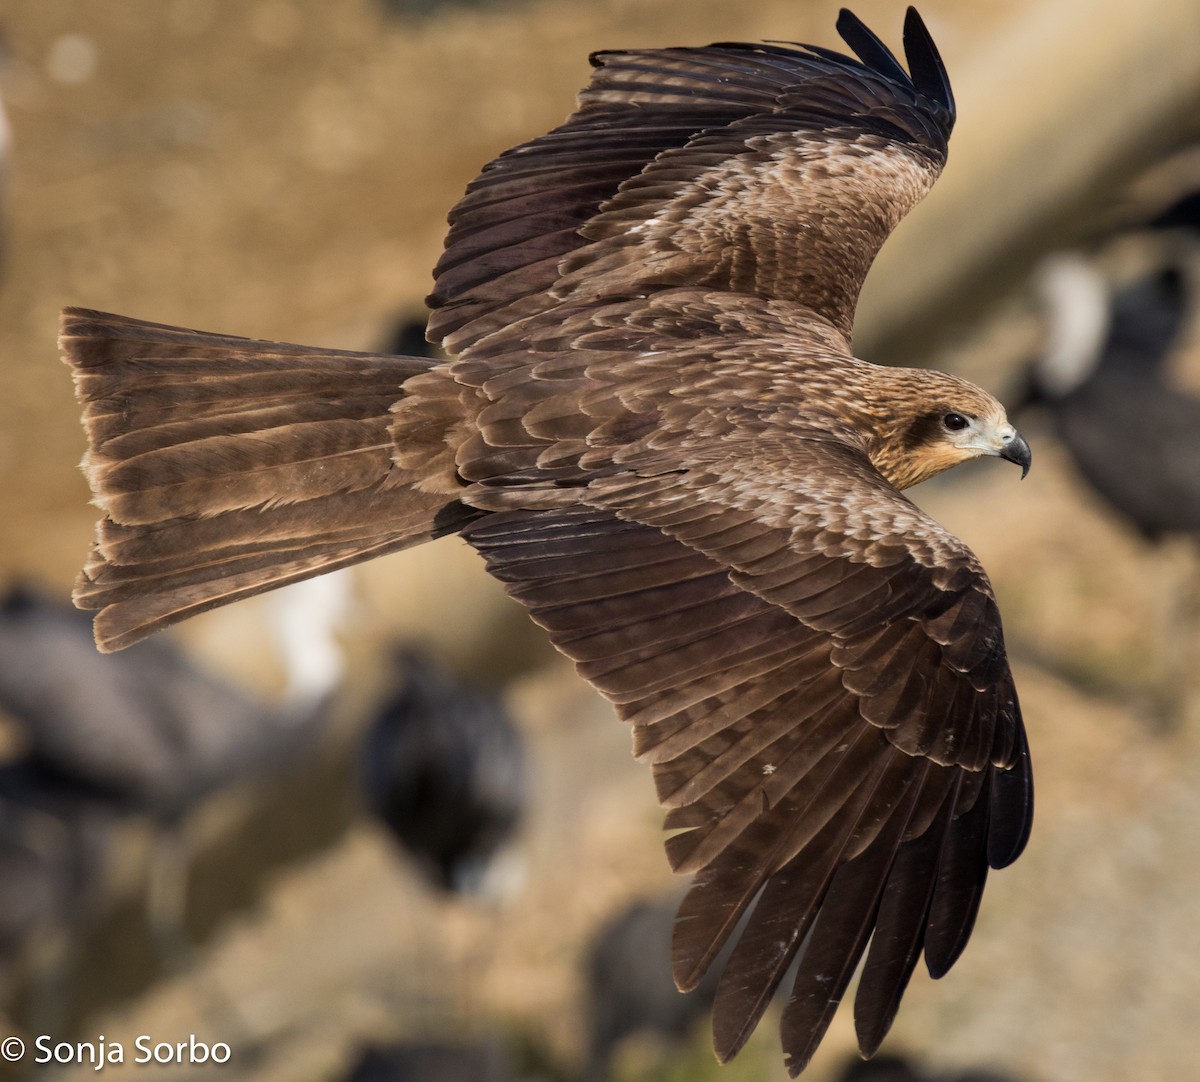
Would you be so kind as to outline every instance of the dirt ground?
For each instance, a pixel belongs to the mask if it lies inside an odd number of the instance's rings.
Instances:
[[[94,518],[77,464],[84,447],[67,372],[55,355],[57,310],[73,303],[217,332],[370,349],[427,293],[449,206],[488,157],[561,121],[587,73],[586,54],[597,47],[769,38],[832,42],[836,3],[580,0],[442,6],[435,18],[395,17],[378,0],[6,0],[0,11],[9,56],[0,77],[13,128],[0,298],[0,566],[65,595],[90,541]],[[330,811],[288,805],[270,821],[295,844],[240,860],[270,864],[241,908],[214,899],[194,968],[150,985],[116,973],[135,947],[113,940],[103,971],[84,974],[89,1004],[71,1039],[225,1039],[235,1050],[229,1066],[187,1073],[262,1081],[339,1078],[366,1041],[442,1032],[500,1041],[538,1078],[567,1077],[580,1054],[579,959],[588,935],[625,899],[671,889],[650,778],[630,760],[628,735],[456,540],[366,565],[358,574],[359,615],[349,647],[357,679],[318,773]],[[1162,1082],[1195,1077],[1194,1027],[1200,1012],[1200,785],[1200,719],[1165,730],[1158,715],[1165,599],[1175,583],[1200,573],[1193,550],[1147,547],[1088,497],[1047,433],[1034,426],[1035,468],[1023,484],[991,462],[922,492],[921,502],[976,550],[997,586],[1033,748],[1039,792],[1035,836],[1018,865],[992,877],[974,940],[952,974],[936,985],[917,974],[888,1044],[942,1067],[985,1064],[1031,1082]],[[501,678],[534,752],[533,811],[519,847],[524,882],[508,901],[483,906],[434,900],[376,827],[356,816],[341,773],[383,644],[398,636],[432,645],[463,671]],[[267,693],[278,685],[277,662],[261,650],[262,611],[251,602],[189,622],[178,637],[230,678]],[[624,1078],[753,1080],[785,1078],[770,1017],[738,1060],[718,1070],[702,1033],[683,1051],[629,1050]],[[954,75],[1034,4],[922,4]],[[1000,388],[1011,375],[1029,320],[993,315],[985,331],[936,361]],[[242,793],[203,811],[193,829],[233,863],[229,824],[243,823],[262,794]],[[839,1016],[808,1077],[825,1082],[854,1045],[848,1010]],[[854,10],[895,42],[902,5],[870,0]],[[215,857],[198,877],[212,896],[224,878]]]

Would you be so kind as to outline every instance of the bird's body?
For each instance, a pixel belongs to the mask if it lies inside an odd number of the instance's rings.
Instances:
[[[800,954],[781,1027],[791,1072],[807,1064],[865,951],[855,1015],[864,1052],[879,1046],[922,950],[935,977],[948,970],[969,937],[987,871],[1016,859],[1028,834],[1032,804],[1028,751],[992,589],[973,553],[914,506],[900,491],[959,462],[991,454],[1029,466],[1029,450],[993,397],[952,375],[874,367],[851,355],[852,312],[877,248],[939,175],[955,110],[943,65],[919,17],[910,10],[904,33],[909,71],[849,12],[837,24],[860,61],[814,46],[736,45],[598,54],[578,110],[559,128],[491,162],[451,213],[446,252],[436,270],[429,334],[450,352],[448,361],[337,352],[209,335],[74,309],[64,315],[63,349],[76,370],[90,444],[85,466],[106,516],[75,598],[95,609],[98,642],[115,650],[195,611],[457,531],[634,729],[635,753],[653,766],[675,870],[696,873],[676,924],[672,964],[679,987],[695,987],[721,950],[729,950],[713,1007],[716,1054],[725,1060],[744,1043]]]

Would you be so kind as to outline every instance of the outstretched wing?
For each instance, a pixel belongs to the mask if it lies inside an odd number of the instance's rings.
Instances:
[[[611,506],[492,514],[463,531],[490,567],[634,728],[636,754],[651,763],[672,836],[666,846],[676,871],[696,873],[676,921],[673,967],[680,987],[693,987],[731,937],[737,936],[718,986],[713,1019],[716,1054],[726,1060],[746,1041],[798,953],[802,954],[781,1023],[790,1072],[801,1071],[822,1037],[865,949],[868,956],[855,1007],[860,1044],[868,1054],[883,1040],[921,951],[934,977],[948,970],[969,937],[988,870],[1016,859],[1028,833],[1032,799],[1028,753],[990,590],[967,553],[958,572],[927,566],[903,540],[871,541],[839,526],[832,504],[810,510],[809,529],[764,527],[757,517],[718,509],[680,474],[595,494]]]
[[[596,53],[591,60],[598,67],[576,113],[551,133],[508,151],[487,166],[452,211],[446,250],[436,270],[429,335],[456,353],[510,319],[509,305],[545,305],[574,289],[617,295],[667,286],[696,285],[795,301],[822,314],[849,337],[857,295],[871,262],[890,231],[932,185],[944,163],[955,107],[941,60],[918,14],[909,8],[904,37],[910,74],[855,16],[843,10],[837,28],[861,60],[813,46],[718,44],[709,47]]]
[[[643,300],[539,315],[489,337],[454,364],[456,379],[482,396],[474,431],[457,450],[466,503],[495,512],[461,531],[564,651],[635,727],[635,752],[651,763],[673,837],[666,843],[673,866],[696,876],[676,924],[675,971],[681,987],[693,986],[731,938],[737,938],[718,986],[713,1026],[719,1056],[732,1056],[754,1028],[797,953],[804,950],[782,1023],[792,1070],[808,1061],[865,950],[868,957],[856,1011],[863,1050],[878,1047],[922,950],[935,976],[948,970],[970,933],[987,869],[1014,860],[1029,833],[1031,786],[1026,744],[992,589],[973,554],[882,479],[861,446],[836,434],[837,381],[861,368],[786,304],[676,289]]]

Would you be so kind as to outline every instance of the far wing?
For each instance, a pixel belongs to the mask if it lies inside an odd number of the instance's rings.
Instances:
[[[848,337],[858,292],[875,253],[899,220],[928,191],[943,165],[955,107],[943,66],[920,17],[910,8],[904,31],[910,76],[863,23],[844,11],[837,26],[862,61],[812,46],[721,44],[700,48],[597,53],[592,83],[581,93],[579,110],[561,127],[490,162],[451,213],[446,251],[436,269],[429,334],[456,353],[513,316],[499,314],[516,302],[545,305],[576,287],[609,294],[690,284],[792,300],[821,312]]]
[[[697,873],[675,924],[674,967],[681,988],[694,987],[753,904],[721,977],[713,1015],[718,1057],[730,1058],[750,1035],[794,958],[804,950],[783,1019],[783,1042],[793,1074],[809,1061],[873,933],[855,1010],[861,1045],[869,1053],[882,1041],[922,949],[935,977],[948,970],[969,937],[988,868],[1015,860],[1027,833],[1030,808],[1029,760],[1014,697],[1002,764],[941,762],[899,748],[890,729],[864,717],[873,689],[856,690],[842,637],[741,587],[726,565],[657,529],[605,508],[493,513],[463,531],[495,574],[549,631],[554,641],[634,726],[636,754],[651,763],[672,836],[666,845],[675,870]],[[860,657],[873,656],[887,644],[869,648],[860,637]],[[731,520],[727,541],[743,531]],[[636,514],[650,517],[644,499]]]

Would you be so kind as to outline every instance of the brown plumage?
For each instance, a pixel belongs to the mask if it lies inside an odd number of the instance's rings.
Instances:
[[[794,964],[781,1030],[791,1073],[806,1065],[865,950],[855,1012],[863,1052],[878,1048],[922,950],[934,977],[947,972],[969,936],[988,869],[1015,860],[1028,836],[1032,804],[1029,756],[992,590],[974,555],[899,491],[965,459],[992,454],[1029,466],[1029,450],[992,396],[950,375],[875,367],[851,356],[851,319],[863,277],[888,232],[934,183],[944,161],[954,104],[940,59],[919,17],[911,9],[904,30],[909,73],[859,21],[844,11],[837,26],[862,61],[815,47],[753,45],[600,53],[577,112],[561,127],[491,162],[454,209],[431,303],[430,336],[451,351],[449,362],[341,353],[188,332],[75,309],[64,315],[63,350],[76,371],[91,446],[85,466],[105,516],[76,601],[94,609],[101,648],[116,649],[192,612],[457,530],[633,727],[636,756],[650,763],[667,818],[671,864],[695,877],[675,923],[674,970],[680,988],[693,987],[733,938],[713,1008],[716,1052],[724,1060],[739,1050]]]

